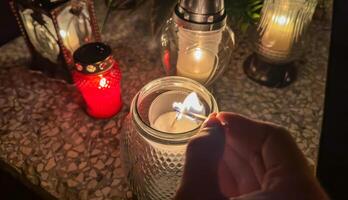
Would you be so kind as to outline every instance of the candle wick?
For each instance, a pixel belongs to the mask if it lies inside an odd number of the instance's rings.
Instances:
[[[177,120],[177,117],[175,117],[173,121],[171,122],[171,126],[172,128],[175,124]]]
[[[205,121],[207,118],[207,116],[202,115],[195,113],[186,111],[182,111],[177,107],[174,106],[173,108],[175,112],[182,114],[180,115],[184,115],[192,118],[197,119],[201,121]]]

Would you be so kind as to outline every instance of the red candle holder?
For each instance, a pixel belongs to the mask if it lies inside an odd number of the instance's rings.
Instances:
[[[87,112],[92,116],[96,118],[108,118],[113,116],[118,113],[122,106],[121,91],[121,72],[117,62],[113,58],[111,54],[111,49],[109,46],[99,42],[83,45],[74,52],[75,68],[73,75],[74,82],[76,86],[81,93],[87,105]]]

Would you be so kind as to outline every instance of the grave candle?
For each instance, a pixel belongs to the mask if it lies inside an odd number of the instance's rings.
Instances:
[[[115,61],[111,55],[111,51],[110,47],[102,43],[96,42],[98,43],[91,43],[84,45],[76,50],[74,54],[74,59],[76,63],[76,69],[73,74],[73,78],[76,86],[80,91],[87,105],[87,112],[92,116],[98,118],[109,118],[116,114],[120,110],[122,105],[120,84],[121,78],[121,72],[116,61]]]

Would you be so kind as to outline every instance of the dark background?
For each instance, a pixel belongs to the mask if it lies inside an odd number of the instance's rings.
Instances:
[[[12,13],[9,5],[8,0],[1,0],[0,3],[0,31],[0,46],[7,42],[8,41],[20,35],[20,32],[17,25],[15,18]]]
[[[0,199],[7,200],[13,199],[30,200],[40,200],[40,197],[35,193],[30,190],[26,187],[19,181],[16,179],[9,173],[1,168],[0,171]],[[11,11],[7,0],[2,0],[0,3],[0,42],[0,46],[12,39],[20,35],[20,33],[15,19]]]
[[[348,0],[334,0],[334,11],[333,16],[331,42],[329,62],[327,78],[326,92],[323,124],[320,144],[318,168],[317,174],[322,185],[334,200],[348,200],[348,112],[348,66],[347,62],[348,54]]]
[[[348,194],[347,190],[348,182],[348,66],[347,62],[348,54],[348,0],[334,0],[334,10],[332,26],[333,28],[332,33],[327,81],[323,125],[320,145],[318,167],[317,175],[323,186],[333,200],[348,200]],[[8,173],[0,170],[0,187],[1,199],[31,199],[40,200],[39,196],[28,189],[16,179]],[[0,3],[0,46],[11,40],[20,34],[13,15],[8,4],[8,0],[2,0]]]

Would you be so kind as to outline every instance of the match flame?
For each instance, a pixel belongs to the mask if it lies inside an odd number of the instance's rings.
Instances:
[[[184,113],[193,113],[203,115],[205,114],[205,109],[204,107],[199,100],[199,99],[196,93],[194,92],[192,92],[185,98],[183,102],[174,102],[173,104],[173,108],[178,112],[177,115],[177,119],[181,119],[184,116],[189,118],[191,119],[193,118],[186,116],[188,115],[184,115]]]

